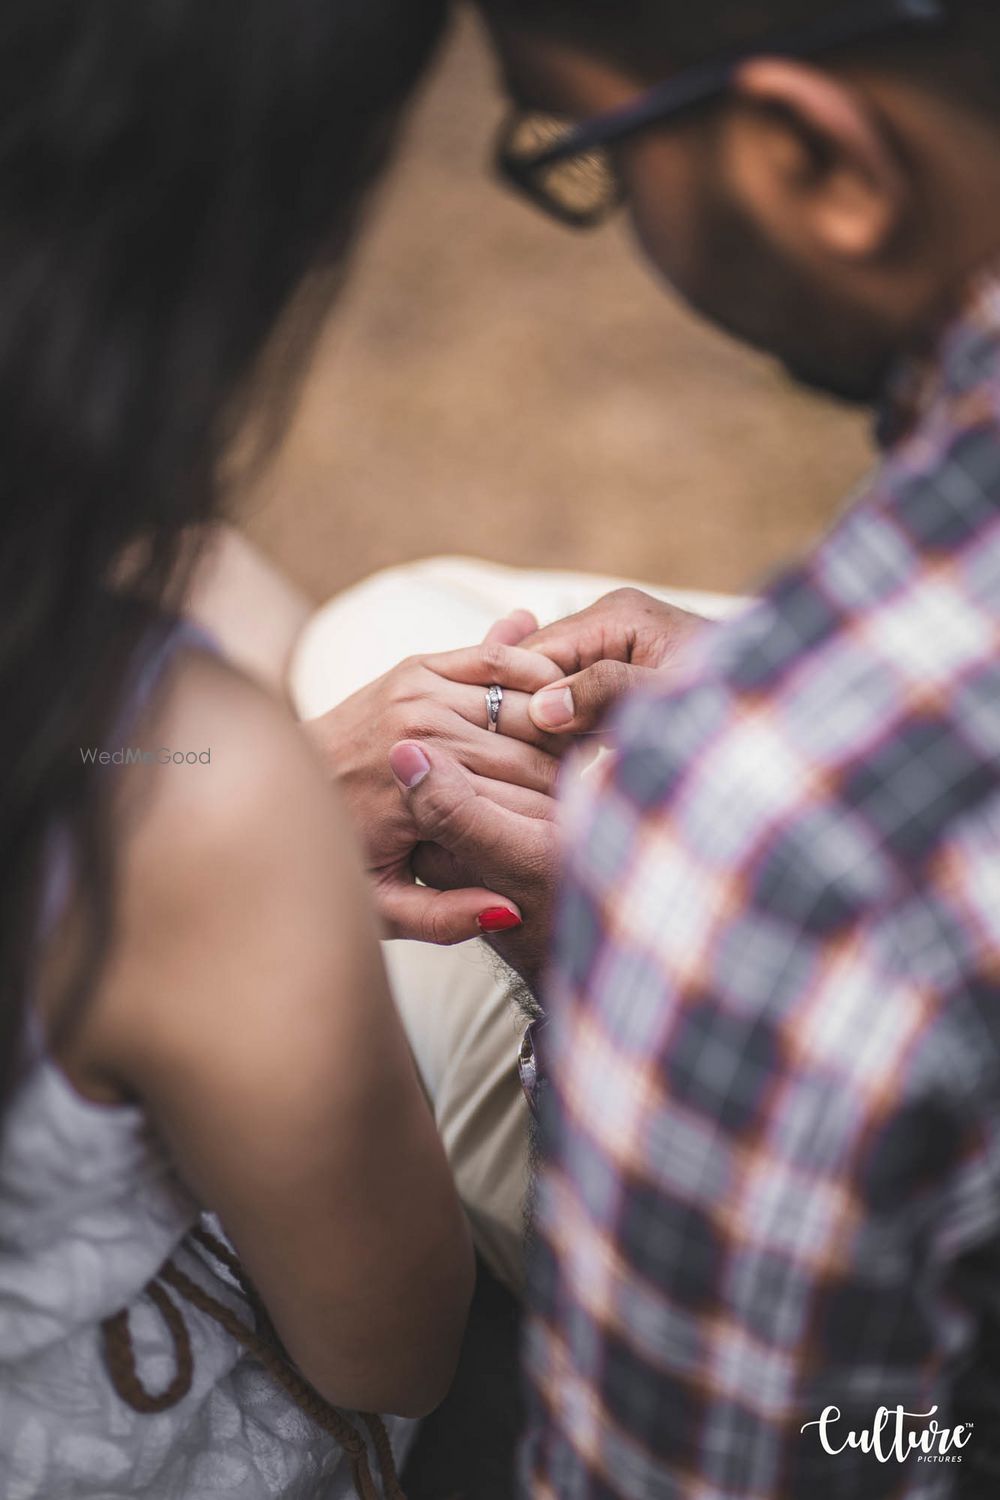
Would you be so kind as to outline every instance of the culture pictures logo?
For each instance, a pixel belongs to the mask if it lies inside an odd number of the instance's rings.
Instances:
[[[962,1451],[972,1439],[974,1423],[968,1423],[947,1427],[938,1422],[936,1405],[926,1412],[908,1412],[901,1405],[894,1408],[879,1407],[871,1426],[861,1430],[845,1429],[840,1409],[834,1405],[825,1408],[820,1418],[805,1424],[800,1430],[803,1435],[815,1428],[824,1451],[832,1457],[853,1449],[869,1455],[882,1464],[895,1462],[962,1463]]]

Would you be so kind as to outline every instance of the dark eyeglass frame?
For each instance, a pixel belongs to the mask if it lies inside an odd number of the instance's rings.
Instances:
[[[713,101],[726,92],[738,67],[754,56],[811,57],[899,28],[928,32],[945,24],[950,18],[946,0],[858,0],[801,27],[765,34],[759,41],[735,48],[684,69],[628,104],[573,126],[562,140],[521,157],[511,147],[518,123],[526,114],[516,110],[503,127],[497,153],[497,169],[504,180],[546,212],[571,227],[586,228],[601,225],[620,205],[622,197],[591,212],[573,210],[546,191],[540,176],[547,168],[605,149],[654,125],[663,124],[690,109]]]

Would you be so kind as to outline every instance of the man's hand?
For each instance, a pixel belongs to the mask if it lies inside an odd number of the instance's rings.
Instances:
[[[454,758],[468,775],[476,794],[493,799],[516,819],[549,819],[559,763],[553,753],[564,746],[533,725],[528,710],[531,694],[562,675],[541,651],[518,650],[515,643],[538,623],[522,611],[495,626],[481,647],[407,660],[305,728],[340,787],[365,848],[377,906],[390,935],[443,943],[461,942],[502,921],[517,922],[518,914],[509,900],[478,877],[457,890],[432,892],[414,884],[413,857],[423,836],[399,792],[389,768],[389,749],[401,739],[416,738]],[[487,732],[486,689],[495,682],[505,688],[500,733]]]
[[[541,652],[565,674],[558,684],[550,684],[532,698],[528,713],[538,729],[550,735],[573,735],[595,731],[618,699],[676,661],[684,646],[709,623],[704,618],[668,604],[634,588],[623,588],[607,595],[588,608],[521,639],[521,647]]]
[[[474,779],[449,755],[438,748],[406,741],[393,747],[388,761],[419,837],[437,853],[434,862],[439,869],[450,861],[456,871],[475,870],[486,886],[504,893],[515,906],[521,922],[505,931],[500,927],[481,926],[500,955],[535,989],[546,958],[560,861],[560,836],[557,821],[551,816],[537,816],[501,805],[477,789]],[[413,886],[414,898],[433,910],[435,902],[447,899],[440,893]],[[434,883],[448,885],[447,868]]]

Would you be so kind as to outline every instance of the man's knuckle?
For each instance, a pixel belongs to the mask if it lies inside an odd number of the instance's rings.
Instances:
[[[429,788],[426,793],[418,817],[418,822],[422,833],[445,848],[462,839],[467,831],[469,823],[469,808],[465,799],[456,800],[454,796],[437,788]]]
[[[424,827],[430,826],[437,827],[446,825],[453,812],[453,801],[438,786],[432,785],[425,788],[417,809],[416,818],[419,824]]]
[[[593,683],[602,694],[617,687],[621,680],[622,672],[622,664],[612,660],[603,660],[594,665],[591,676]]]

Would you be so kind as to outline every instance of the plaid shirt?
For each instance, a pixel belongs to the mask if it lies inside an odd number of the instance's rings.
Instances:
[[[529,1420],[523,1479],[530,1497],[684,1497],[684,1500],[874,1500],[874,1496],[1000,1495],[1000,277],[983,281],[921,382],[915,418],[895,413],[893,442],[877,475],[819,548],[709,642],[681,683],[632,701],[618,722],[614,755],[572,795],[570,869],[549,996],[542,1168],[528,1338]],[[929,1415],[902,1423],[934,1451],[892,1452],[897,1407],[925,1415],[937,1406],[936,1422],[963,1431],[936,1440]],[[860,1449],[881,1408],[885,1460]]]

